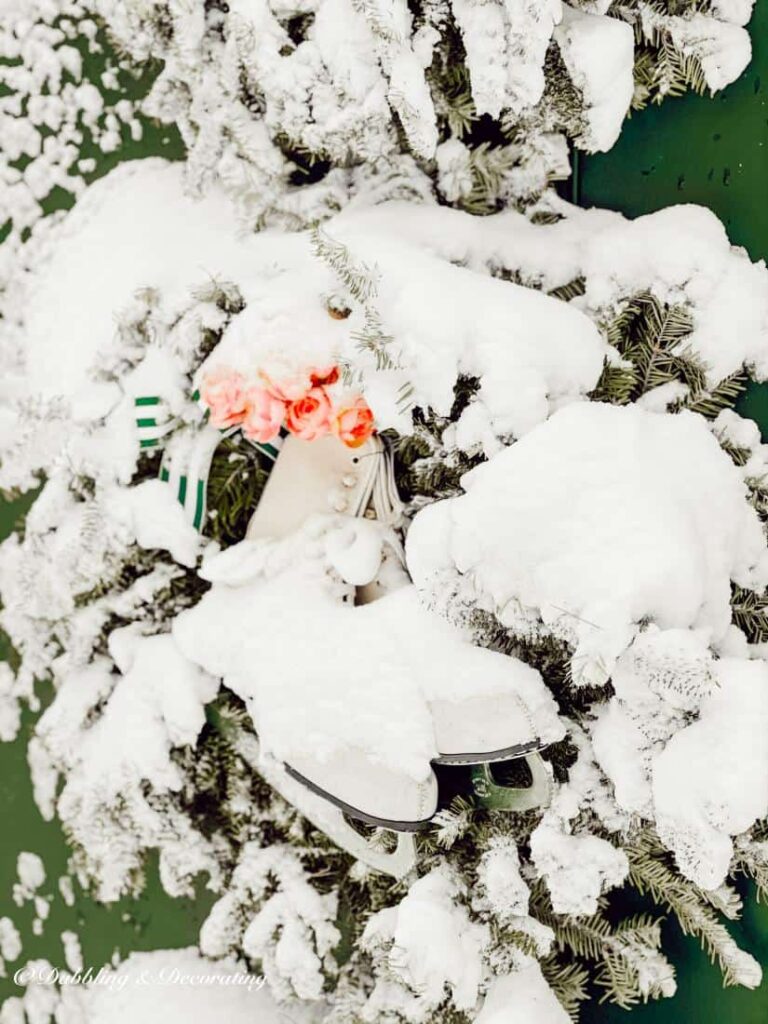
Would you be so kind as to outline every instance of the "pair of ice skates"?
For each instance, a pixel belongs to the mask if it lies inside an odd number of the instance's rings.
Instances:
[[[401,508],[394,481],[392,454],[375,434],[362,448],[350,449],[331,436],[310,443],[287,436],[248,529],[247,538],[283,537],[298,528],[310,514],[332,512],[381,519],[388,525],[396,525],[401,517]],[[523,810],[540,806],[549,796],[549,774],[537,752],[542,746],[524,702],[517,694],[500,694],[465,699],[459,704],[448,700],[432,699],[430,707],[438,756],[432,762],[438,765],[482,765],[525,757],[534,783],[528,789],[505,789],[508,807]],[[421,784],[363,760],[363,755],[350,750],[326,763],[305,762],[285,766],[286,773],[354,819],[397,831],[414,831],[427,827],[438,809],[438,781],[434,773]],[[474,773],[475,786],[485,800],[493,798],[503,804],[502,787],[495,785],[490,771]],[[358,589],[358,600],[365,603],[379,597],[375,585]]]
[[[373,868],[400,877],[412,868],[416,857],[412,833],[429,826],[439,807],[439,779],[433,769],[423,781],[367,758],[363,750],[347,748],[324,760],[314,758],[310,752],[283,765],[262,751],[254,737],[242,737],[239,752],[292,804],[334,841]],[[392,528],[399,524],[402,510],[394,481],[392,454],[376,434],[361,447],[352,450],[331,436],[308,442],[289,435],[264,453],[275,463],[247,531],[247,539],[281,539],[295,532],[312,515],[328,513],[375,519]],[[522,812],[548,803],[552,775],[538,753],[543,745],[525,701],[517,693],[501,692],[456,701],[433,695],[428,703],[437,753],[431,765],[471,766],[472,785],[480,805]],[[190,517],[197,525],[201,520],[200,496],[205,494],[205,463],[216,448],[216,436],[206,427],[185,454],[165,459],[163,475],[189,505]],[[524,758],[533,784],[525,788],[504,786],[495,781],[491,764]],[[394,849],[370,840],[347,819],[400,833]],[[371,603],[388,594],[386,586],[376,582],[357,589],[357,604]],[[193,476],[188,480],[182,467],[193,467]],[[497,662],[501,656],[477,651]]]

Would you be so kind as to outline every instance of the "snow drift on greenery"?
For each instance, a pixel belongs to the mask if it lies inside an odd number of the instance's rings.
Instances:
[[[234,1024],[283,1024],[287,1019],[286,1010],[278,1005],[263,987],[263,978],[250,974],[232,959],[212,961],[200,955],[195,948],[133,953],[116,967],[102,969],[88,986],[70,983],[64,970],[59,988],[30,985],[24,995],[7,1000],[0,1015],[4,1024],[23,1024],[25,1019],[40,1024],[48,1024],[52,1014],[63,1024],[135,1024],[138,1020],[152,1024],[216,1024],[223,1019]],[[296,1024],[310,1024],[319,1018],[306,1007],[295,1005],[290,1008],[290,1020]],[[31,964],[39,977],[55,976],[52,967],[41,960]]]
[[[759,965],[735,945],[720,917],[737,917],[741,901],[727,879],[742,870],[768,888],[765,620],[768,449],[731,408],[746,376],[768,377],[767,270],[733,247],[710,212],[686,205],[630,221],[613,212],[575,209],[547,188],[568,172],[568,141],[593,152],[613,144],[628,110],[686,89],[722,88],[749,60],[749,0],[691,4],[443,0],[418,7],[375,0],[311,0],[296,10],[273,0],[149,4],[135,0],[14,0],[4,5],[1,123],[13,130],[0,167],[0,205],[15,217],[3,261],[1,486],[22,489],[45,481],[23,529],[0,547],[1,621],[20,656],[14,678],[0,676],[0,736],[16,734],[19,699],[35,706],[34,679],[51,679],[56,690],[28,748],[37,801],[46,816],[59,815],[74,841],[72,870],[105,901],[141,890],[146,854],[157,852],[163,886],[178,896],[202,873],[218,897],[199,938],[203,954],[264,972],[271,995],[234,986],[157,992],[127,983],[138,972],[163,965],[245,979],[242,967],[183,951],[136,955],[113,972],[123,991],[63,989],[72,1024],[180,1017],[277,1017],[276,998],[295,1019],[402,1023],[563,1024],[595,982],[620,1006],[675,993],[674,969],[661,950],[660,917],[608,913],[612,890],[626,882],[671,912],[719,963],[727,983],[759,984]],[[203,413],[191,396],[206,369],[334,361],[359,385],[396,450],[396,470],[411,527],[408,556],[427,609],[409,585],[367,609],[340,606],[348,589],[330,553],[301,533],[277,545],[241,543],[267,469],[237,435],[215,455],[203,538],[198,538],[158,480],[157,454],[140,450],[133,399],[153,393],[174,431],[198,427]],[[417,841],[418,870],[401,884],[353,862],[269,787],[247,756],[255,719],[278,754],[364,737],[367,749],[424,772],[433,752],[422,705],[458,657],[525,691],[543,735],[555,792],[549,808],[525,816],[485,810],[465,791]],[[85,135],[108,153],[126,126],[138,137],[137,109],[179,127],[188,150],[184,164],[144,160],[82,190],[95,165],[78,157]],[[107,46],[104,89],[113,89],[118,64],[156,59],[157,75],[145,101],[113,104],[89,83],[99,46]],[[54,1014],[58,993],[32,989],[2,1009],[3,1023]],[[83,195],[69,217],[38,221],[53,184]],[[392,649],[400,660],[393,690],[376,674]],[[92,40],[88,62],[69,44],[77,36]]]
[[[599,964],[622,963],[622,982],[604,980],[619,1001],[670,994],[675,982],[655,918],[632,919],[618,932],[601,915],[605,895],[626,879],[664,900],[663,870],[680,920],[704,939],[731,981],[754,985],[757,965],[737,948],[706,900],[733,913],[736,897],[701,895],[742,865],[759,874],[766,859],[754,821],[765,814],[765,748],[746,736],[762,716],[762,667],[757,620],[734,617],[731,587],[755,596],[765,585],[766,548],[757,513],[751,503],[767,460],[756,433],[727,408],[731,391],[723,370],[766,366],[766,322],[759,312],[766,271],[729,246],[712,215],[689,206],[631,221],[603,211],[580,211],[548,195],[530,217],[510,210],[481,219],[431,203],[353,204],[314,233],[268,230],[243,239],[215,188],[196,203],[181,197],[181,168],[151,161],[120,169],[88,193],[80,210],[50,233],[48,250],[20,277],[31,296],[58,296],[56,304],[36,302],[8,333],[29,364],[14,386],[15,430],[2,460],[6,484],[47,476],[25,528],[0,548],[3,621],[22,659],[5,699],[11,731],[15,696],[31,698],[34,677],[52,676],[58,691],[29,748],[37,799],[47,815],[58,812],[76,840],[75,870],[107,900],[140,888],[146,851],[159,850],[162,882],[171,893],[188,892],[195,873],[206,872],[219,898],[200,939],[210,956],[237,952],[262,965],[277,998],[317,998],[329,984],[372,1020],[386,1008],[421,1022],[446,998],[478,1006],[491,979],[539,962],[564,1004],[578,997],[555,949],[578,948],[579,920],[598,930]],[[423,593],[435,568],[464,573],[435,603],[459,605],[463,628],[492,651],[472,650],[456,630],[414,606],[412,587],[364,609],[336,605],[345,586],[320,548],[309,559],[302,535],[273,546],[240,542],[258,491],[250,491],[225,552],[185,527],[137,442],[133,397],[156,392],[179,426],[201,422],[191,395],[203,369],[226,363],[240,369],[333,359],[358,379],[380,422],[399,431],[399,473],[409,504],[411,569]],[[432,671],[456,649],[519,674],[553,753],[557,786],[552,806],[518,833],[508,820],[458,807],[442,813],[435,839],[420,839],[422,888],[398,893],[379,876],[352,866],[257,777],[239,755],[254,718],[279,754],[353,737],[423,773],[434,750],[420,714]],[[441,982],[406,900],[419,896],[432,913],[463,921],[472,942],[446,957]],[[382,643],[402,660],[401,680],[419,679],[394,697],[358,669]],[[709,337],[717,366],[707,379],[696,342],[713,318],[723,324],[738,314],[747,326],[737,337]],[[350,961],[334,960],[340,910],[350,899],[360,909]],[[227,457],[245,487],[263,471],[237,442]],[[127,196],[136,223],[151,223],[157,252],[141,265],[141,239],[124,215]],[[123,253],[106,267],[100,253],[118,228],[127,238]],[[663,259],[636,258],[639,237],[663,244]],[[80,354],[69,373],[49,333]],[[739,698],[722,710],[718,704],[718,674]],[[212,674],[200,673],[176,648],[172,633]],[[391,957],[401,931],[407,939],[408,962]],[[158,691],[155,647],[169,663]],[[261,669],[253,682],[243,672],[242,655]],[[319,666],[328,685],[304,685]],[[373,700],[376,729],[360,725]],[[99,292],[89,301],[94,267],[101,273]],[[274,625],[261,633],[252,623],[270,614]],[[321,586],[309,616],[309,580]],[[319,856],[331,882],[314,880]],[[729,739],[712,724],[729,716]],[[619,257],[606,264],[604,238]]]

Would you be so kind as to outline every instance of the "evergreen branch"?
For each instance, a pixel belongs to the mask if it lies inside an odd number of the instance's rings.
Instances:
[[[625,848],[630,864],[630,880],[639,893],[650,895],[658,904],[666,907],[674,913],[684,934],[696,936],[712,961],[718,963],[726,986],[750,983],[756,964],[737,945],[710,905],[710,897],[691,882],[681,876],[670,863],[670,856],[649,827],[643,830]]]
[[[586,281],[584,277],[580,275],[565,284],[552,289],[547,293],[553,297],[568,302],[577,297],[584,295],[586,290]]]
[[[578,1024],[580,1004],[589,998],[589,991],[588,987],[590,976],[589,970],[581,964],[574,962],[563,962],[557,954],[552,954],[540,962],[543,975],[563,1007],[569,1015],[574,1024]]]
[[[555,913],[543,882],[539,880],[531,889],[531,914],[554,932],[556,945],[560,953],[567,953],[579,960],[585,960],[596,964],[595,983],[606,991],[603,997],[626,1009],[641,1001],[662,996],[665,984],[671,975],[671,968],[659,951],[661,940],[660,921],[646,914],[639,914],[622,920],[615,928],[605,915],[602,904],[596,914],[586,917],[577,917]],[[658,976],[650,980],[641,976],[640,966],[649,959],[654,960]]]
[[[235,544],[242,540],[267,480],[271,466],[268,460],[239,433],[223,440],[214,454],[208,478],[208,513],[205,523],[205,533],[223,545]]]
[[[709,419],[714,419],[723,409],[732,408],[747,386],[747,375],[742,371],[738,371],[719,382],[714,388],[701,390],[690,394],[680,403],[679,408],[685,408],[700,414]]]
[[[732,583],[731,606],[734,624],[742,630],[750,643],[763,643],[768,641],[768,591],[760,594]]]
[[[331,237],[317,224],[312,228],[310,236],[314,254],[326,264],[346,287],[353,298],[362,304],[368,303],[377,294],[378,280],[378,271],[374,268],[369,268],[365,263],[355,264],[347,246]]]
[[[621,312],[605,326],[606,339],[623,360],[618,364],[606,361],[601,377],[590,398],[622,405],[635,402],[644,395],[665,384],[676,383],[685,386],[685,396],[670,400],[670,411],[678,411],[684,408],[713,419],[725,408],[731,408],[746,386],[746,377],[742,370],[725,378],[713,387],[707,387],[706,369],[699,356],[685,344],[695,325],[686,308],[662,303],[651,293],[645,292],[626,302]]]

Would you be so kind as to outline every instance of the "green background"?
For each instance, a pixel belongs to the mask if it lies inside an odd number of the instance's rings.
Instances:
[[[758,0],[751,25],[754,53],[752,64],[739,81],[715,98],[689,96],[637,113],[627,123],[619,141],[611,153],[578,159],[573,184],[574,196],[581,205],[609,207],[635,217],[674,203],[693,202],[708,206],[723,220],[733,243],[745,246],[753,259],[768,257],[768,0]],[[154,864],[149,867],[147,889],[141,898],[104,908],[79,889],[75,906],[67,908],[58,893],[57,878],[66,871],[68,848],[58,823],[44,823],[34,803],[26,760],[26,745],[34,715],[26,713],[20,738],[12,744],[0,744],[0,916],[9,915],[21,930],[24,948],[17,966],[34,957],[45,957],[58,966],[65,965],[59,935],[64,928],[76,931],[81,939],[85,964],[96,968],[117,953],[192,944],[213,899],[202,889],[194,900],[172,900],[162,892]],[[586,1024],[768,1024],[768,982],[755,992],[722,988],[719,974],[693,940],[684,938],[672,922],[666,926],[665,947],[678,967],[678,996],[630,1011],[596,1003],[584,1007],[583,1019]],[[40,892],[52,896],[51,912],[40,938],[32,934],[33,907],[16,908],[10,897],[16,874],[16,857],[22,849],[41,854],[49,877]],[[760,959],[768,972],[768,908],[757,906],[745,888],[748,899],[743,920],[729,926],[737,942]],[[129,142],[98,169],[102,173],[118,160],[154,155],[181,156],[181,147],[175,132],[153,130],[139,147]],[[768,386],[751,387],[741,404],[742,413],[755,417],[768,438]],[[29,498],[0,505],[0,537],[5,537],[29,504]],[[19,992],[10,978],[0,981],[0,999]],[[70,205],[66,193],[56,196],[51,206]]]

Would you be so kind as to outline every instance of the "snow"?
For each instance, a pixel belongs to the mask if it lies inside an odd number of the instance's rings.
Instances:
[[[72,931],[66,930],[61,933],[61,938],[66,965],[69,971],[74,974],[83,970],[83,960],[81,947],[78,935]]]
[[[17,929],[12,920],[5,916],[0,918],[0,958],[5,962],[12,962],[18,959],[21,954],[22,948],[21,938]]]
[[[37,854],[27,851],[22,851],[17,858],[17,870],[18,882],[14,883],[13,892],[14,902],[20,906],[26,901],[34,900],[36,892],[44,883],[46,876],[43,861]]]
[[[138,1020],[151,1024],[218,1024],[222,1019],[235,1024],[283,1024],[288,1019],[298,1024],[309,1024],[319,1021],[319,1014],[306,1005],[278,1006],[263,986],[263,978],[249,973],[231,958],[215,961],[203,957],[194,947],[133,953],[117,967],[101,969],[84,985],[67,984],[67,975],[62,971],[60,989],[42,984],[30,984],[17,1009],[25,1010],[30,1021],[49,1022],[50,1016],[33,1016],[35,1005],[42,1009],[40,997],[47,996],[46,1008],[65,1024],[134,1024]],[[47,972],[38,960],[35,973],[39,978],[57,975],[49,966]],[[3,1010],[3,1024],[16,1022]]]
[[[186,519],[184,511],[170,488],[161,480],[147,480],[135,487],[122,489],[120,493],[121,509],[130,516],[131,529],[140,548],[167,550],[178,564],[190,567],[195,566],[200,546],[200,539],[196,530]]]
[[[332,559],[335,532],[345,528],[344,518],[313,521],[286,542],[246,541],[204,563],[202,573],[215,583],[196,606],[175,619],[174,636],[185,655],[219,677],[246,701],[265,749],[282,761],[308,755],[324,760],[345,747],[362,748],[371,759],[418,780],[426,778],[437,752],[427,701],[437,699],[455,702],[486,694],[518,694],[529,712],[535,733],[548,743],[563,735],[554,704],[538,673],[519,661],[475,647],[439,617],[421,607],[413,587],[405,586],[370,604],[354,607],[345,600],[351,589],[330,572],[325,552],[330,542]]]
[[[422,204],[389,203],[367,209],[354,208],[354,227],[359,234],[382,235],[389,224],[396,224],[399,239],[456,264],[479,270],[489,266],[516,272],[525,284],[550,290],[584,276],[586,293],[579,306],[598,322],[618,313],[630,297],[650,290],[660,301],[685,306],[694,320],[693,332],[684,341],[707,365],[709,383],[714,384],[748,364],[759,381],[768,375],[768,274],[763,260],[752,264],[744,251],[730,245],[723,225],[709,209],[691,204],[672,206],[633,220],[603,209],[583,210],[560,201],[550,200],[561,219],[552,224],[536,225],[511,209],[482,219],[454,210]],[[336,224],[343,227],[352,216],[352,209],[339,216]]]
[[[180,789],[184,777],[171,756],[172,748],[194,744],[205,720],[204,707],[216,694],[219,683],[182,657],[169,635],[143,636],[128,626],[111,632],[108,648],[120,673],[110,673],[110,662],[103,657],[83,669],[64,675],[56,699],[41,718],[29,753],[37,799],[46,815],[51,816],[54,806],[76,840],[101,870],[99,893],[102,900],[114,899],[122,893],[136,868],[142,842],[156,842],[164,820],[151,801],[151,793]],[[171,842],[161,868],[166,886],[179,892],[186,891],[186,873],[201,869],[206,857],[206,844],[179,821],[177,842],[185,848],[185,858],[176,864],[177,851]],[[135,818],[131,841],[117,844],[111,829],[122,830],[113,818],[119,806],[123,822]],[[66,780],[57,799],[56,785],[58,773],[64,773]],[[93,708],[102,704],[101,714],[91,722]]]
[[[195,201],[184,192],[183,165],[153,159],[123,164],[89,188],[68,217],[50,233],[27,280],[23,280],[25,315],[23,342],[30,385],[47,394],[75,394],[86,378],[86,373],[97,352],[107,346],[115,334],[115,316],[132,301],[138,289],[157,288],[171,305],[179,297],[179,291],[219,276],[227,277],[244,257],[248,243],[239,239],[238,225],[231,206],[220,192],[212,191],[203,200]]]
[[[332,291],[334,278],[308,262],[299,240],[287,263],[275,268],[263,285],[248,290],[249,307],[237,317],[209,361],[209,367],[224,364],[245,370],[298,346],[296,338],[304,338],[296,357],[349,360],[361,374],[364,390],[380,425],[407,429],[408,422],[397,404],[403,384],[413,387],[413,402],[446,414],[453,403],[453,387],[459,371],[484,378],[478,399],[490,428],[498,435],[522,434],[559,404],[585,394],[597,381],[608,349],[592,323],[576,309],[533,290],[497,280],[475,270],[454,265],[430,253],[431,246],[404,244],[401,236],[412,209],[400,204],[371,213],[363,208],[327,223],[327,238],[346,247],[352,265],[367,268],[375,283],[375,306],[388,334],[393,336],[392,358],[398,366],[390,372],[377,370],[371,356],[366,360],[354,338],[365,326],[365,310],[351,298],[352,315],[343,322],[330,318],[319,296]],[[450,228],[451,212],[434,208],[429,213]],[[474,315],[479,303],[484,307],[482,319]],[[273,245],[273,267],[280,259]]]
[[[538,965],[532,964],[521,970],[496,978],[491,984],[480,1013],[474,1018],[474,1024],[532,1024],[568,1024],[570,1017],[561,1005],[545,980]]]
[[[33,269],[16,274],[21,322],[7,328],[6,346],[24,356],[24,384],[9,376],[5,386],[21,400],[8,426],[15,458],[5,458],[6,486],[26,483],[30,470],[51,462],[64,444],[74,448],[68,455],[93,471],[103,462],[120,465],[123,478],[135,456],[135,442],[122,425],[127,412],[114,385],[89,380],[89,368],[108,362],[130,320],[147,308],[164,324],[178,326],[196,288],[213,280],[236,283],[247,301],[246,309],[232,321],[211,363],[228,362],[247,370],[287,349],[294,359],[347,359],[361,374],[381,427],[406,425],[397,401],[405,383],[414,387],[413,400],[445,412],[451,406],[453,385],[459,372],[484,376],[473,428],[466,423],[462,443],[472,445],[485,436],[519,436],[565,401],[581,397],[595,385],[608,350],[593,323],[575,307],[510,283],[492,279],[484,266],[456,267],[428,241],[407,240],[413,205],[391,204],[371,212],[363,205],[328,223],[330,237],[350,245],[350,258],[370,265],[379,283],[375,305],[386,332],[396,338],[397,371],[380,373],[362,356],[355,338],[365,324],[368,311],[355,303],[348,321],[329,318],[325,298],[340,288],[334,273],[313,254],[309,237],[268,231],[246,238],[238,237],[234,215],[222,195],[213,190],[197,202],[183,194],[182,167],[153,159],[122,166],[90,188],[72,213],[37,243]],[[122,378],[126,393],[160,393],[176,413],[184,408],[180,382],[191,354],[188,348],[171,352],[158,325],[158,342],[147,347],[144,362]],[[86,423],[110,411],[111,436],[88,437],[63,429],[58,420]],[[452,231],[454,211],[432,206],[423,211],[446,237]],[[102,256],[115,237],[122,242],[107,261]],[[495,218],[488,218],[488,238],[497,237]],[[480,302],[487,313],[479,322],[474,312]],[[31,400],[40,408],[30,422]]]
[[[632,408],[587,403],[571,405],[464,477],[465,495],[429,506],[415,517],[407,541],[408,568],[427,600],[436,600],[446,580],[460,574],[464,587],[489,601],[503,625],[528,631],[539,615],[542,630],[573,643],[573,678],[577,682],[602,683],[645,619],[665,628],[706,628],[714,644],[725,637],[731,624],[730,581],[762,591],[768,577],[768,560],[762,530],[737,470],[715,442],[702,419],[686,412],[673,416]]]
[[[743,26],[747,25],[752,15],[755,0],[713,0],[711,7],[713,14],[721,20]]]
[[[706,362],[710,380],[714,383],[739,370],[743,363],[753,365],[758,380],[768,376],[768,350],[765,343],[768,326],[768,295],[765,262],[750,263],[743,252],[730,246],[723,224],[711,211],[691,204],[671,207],[631,221],[620,220],[600,234],[599,245],[592,247],[585,262],[587,281],[587,302],[593,309],[617,297],[635,294],[649,287],[660,300],[690,305],[694,312],[694,331],[684,342]]]
[[[554,32],[564,63],[575,85],[582,93],[585,109],[586,128],[576,140],[579,146],[591,152],[609,150],[618,139],[624,119],[628,112],[634,92],[634,32],[630,25],[615,18],[585,12],[564,4],[562,20]]]
[[[0,740],[4,742],[11,742],[18,733],[21,722],[21,709],[17,698],[14,675],[7,663],[3,662],[0,665]]]
[[[60,894],[66,906],[70,907],[74,906],[75,900],[74,888],[72,878],[68,875],[62,875],[58,881],[58,886]]]
[[[518,851],[514,841],[507,837],[492,837],[479,862],[477,875],[478,885],[493,915],[502,922],[506,923],[515,918],[527,915],[530,895],[528,887],[520,873],[520,863]]]
[[[110,651],[120,672],[103,715],[81,738],[76,755],[87,772],[114,798],[119,794],[124,777],[134,767],[143,777],[174,788],[179,785],[178,774],[169,757],[170,747],[193,743],[205,721],[203,706],[215,696],[219,683],[182,658],[168,635],[142,636],[127,630],[115,630],[110,636]],[[39,735],[53,742],[57,739],[54,716],[41,719]],[[61,798],[66,803],[67,791],[66,787]]]
[[[472,0],[452,0],[453,12],[462,35],[475,105],[478,113],[498,117],[504,108],[517,114],[537,103],[542,97],[545,86],[543,62],[555,26],[561,19],[563,6],[559,0],[513,0],[504,4],[477,3]]]
[[[591,915],[597,912],[600,898],[604,892],[621,885],[629,874],[629,864],[626,854],[606,840],[591,834],[574,835],[561,830],[550,819],[550,815],[545,814],[545,818],[532,833],[530,840],[532,861],[540,877],[545,879],[555,913],[567,915]]]
[[[200,932],[200,949],[209,957],[220,958],[241,948],[246,956],[259,963],[269,988],[276,999],[287,1001],[296,998],[314,1001],[321,999],[327,976],[336,972],[333,952],[341,938],[335,923],[338,910],[336,892],[322,894],[313,888],[296,852],[287,846],[275,842],[265,849],[254,842],[244,844],[226,892],[214,905]]]
[[[733,850],[731,836],[742,833],[768,814],[768,667],[762,662],[724,658],[716,663],[716,686],[702,704],[698,719],[672,737],[664,749],[653,761],[653,800],[660,836],[674,852],[680,871],[704,889],[714,889],[724,881],[728,873]]]
[[[671,17],[665,20],[673,45],[685,54],[695,56],[700,63],[708,86],[712,92],[718,91],[737,79],[750,62],[752,54],[751,40],[748,31],[739,24],[715,20],[698,12],[687,18]]]
[[[363,1020],[375,1024],[389,1012],[401,1012],[409,1019],[418,1020],[441,1005],[448,994],[457,1010],[471,1011],[476,1005],[484,972],[481,954],[491,938],[487,928],[471,921],[466,910],[456,899],[462,890],[447,868],[437,867],[411,885],[406,896],[395,906],[379,911],[371,917],[365,927],[361,941],[363,948],[384,957],[395,985],[380,980],[375,985],[363,1010]]]
[[[72,43],[60,19],[65,15],[76,36],[84,37],[85,5],[77,0],[30,0],[22,4],[4,4],[0,33],[0,51],[2,55],[0,115],[4,145],[0,165],[0,221],[13,220],[9,249],[15,250],[23,230],[35,226],[43,214],[42,202],[57,186],[77,195],[86,185],[75,169],[85,126],[96,145],[105,150],[106,122],[120,126],[112,107],[90,82],[83,80],[83,56]],[[124,98],[118,108],[123,120],[132,119],[134,102]],[[96,48],[92,42],[88,47],[92,54]]]

